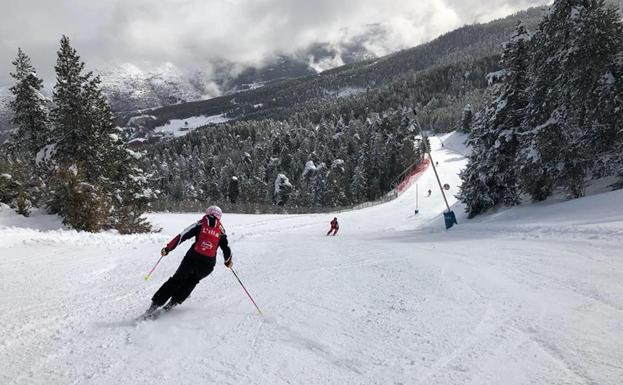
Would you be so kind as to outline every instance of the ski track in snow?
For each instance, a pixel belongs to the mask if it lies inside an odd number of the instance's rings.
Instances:
[[[161,233],[144,235],[88,234],[64,229],[53,217],[36,215],[31,218],[13,217],[0,207],[0,384],[396,384],[623,384],[623,206],[623,190],[567,202],[531,205],[501,211],[467,222],[455,198],[459,181],[457,173],[465,164],[459,137],[450,134],[431,141],[442,182],[452,186],[448,194],[461,223],[446,232],[441,214],[445,207],[430,167],[417,179],[420,193],[432,188],[432,197],[419,196],[419,214],[414,215],[415,185],[392,202],[355,211],[339,213],[340,231],[337,237],[325,236],[332,214],[292,215],[225,215],[223,219],[230,238],[237,272],[266,315],[259,316],[232,275],[223,267],[220,255],[215,272],[200,283],[186,303],[154,321],[133,321],[147,308],[151,295],[174,272],[190,243],[183,244],[165,259],[148,282],[142,278],[157,259],[159,250],[172,236],[199,218],[200,214],[151,214],[152,223],[163,228]]]

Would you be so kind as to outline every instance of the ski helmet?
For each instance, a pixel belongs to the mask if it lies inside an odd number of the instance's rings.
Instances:
[[[209,206],[206,211],[206,215],[215,217],[216,218],[219,220],[221,219],[222,215],[222,210],[217,206]]]

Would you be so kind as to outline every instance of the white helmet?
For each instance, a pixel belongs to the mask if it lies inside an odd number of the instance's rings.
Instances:
[[[221,219],[222,215],[222,210],[217,206],[209,206],[206,211],[206,215],[215,217],[216,218],[219,220]]]

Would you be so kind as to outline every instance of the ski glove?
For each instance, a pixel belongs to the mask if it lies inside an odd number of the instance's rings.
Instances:
[[[224,263],[226,267],[230,268],[230,270],[233,266],[233,259],[230,255],[230,258],[226,260],[225,261]]]
[[[167,247],[163,248],[162,248],[161,252],[161,256],[163,256],[163,257],[167,255],[168,253],[167,249],[165,248]]]

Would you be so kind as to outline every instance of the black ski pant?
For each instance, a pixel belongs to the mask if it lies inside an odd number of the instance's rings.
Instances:
[[[197,254],[191,249],[185,256],[174,275],[169,278],[152,297],[152,301],[159,306],[163,305],[170,299],[175,303],[180,304],[186,300],[200,280],[209,275],[213,270],[216,261],[216,257],[208,257]]]

